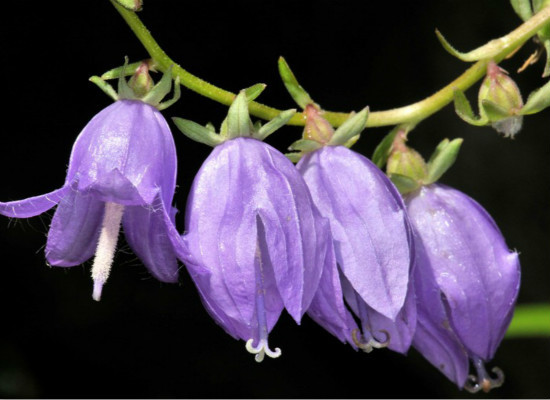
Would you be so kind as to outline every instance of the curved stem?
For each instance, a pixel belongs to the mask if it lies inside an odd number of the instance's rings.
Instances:
[[[485,75],[488,60],[480,60],[474,64],[461,75],[449,84],[434,94],[420,101],[403,107],[380,111],[370,111],[366,127],[388,126],[402,124],[415,124],[428,117],[450,103],[453,99],[453,93],[455,89],[466,90]],[[114,6],[121,15],[161,70],[164,71],[173,64],[173,75],[179,77],[182,85],[202,95],[225,105],[229,105],[237,95],[213,85],[195,76],[179,66],[164,52],[135,13],[124,8],[111,0]],[[510,33],[487,44],[491,49],[492,59],[497,63],[512,53],[550,21],[550,7],[546,7]],[[250,102],[249,107],[249,113],[266,121],[275,117],[282,111],[257,102]],[[349,114],[336,112],[325,111],[324,116],[333,126],[339,126],[348,118]],[[303,126],[305,121],[302,113],[296,113],[287,124]]]
[[[542,304],[528,304],[516,306],[513,319],[506,333],[506,338],[533,337],[537,337],[550,338],[550,304],[540,303]]]

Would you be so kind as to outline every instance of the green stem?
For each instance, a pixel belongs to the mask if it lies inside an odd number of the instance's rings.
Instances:
[[[514,316],[510,326],[506,334],[506,338],[531,337],[539,337],[550,338],[550,304],[529,304],[527,305],[518,305],[515,310]]]
[[[455,89],[466,90],[485,75],[487,60],[480,60],[474,64],[461,75],[449,84],[431,96],[420,101],[403,107],[381,111],[370,111],[366,127],[388,126],[402,124],[409,124],[414,125],[438,111],[453,100],[453,93]],[[165,53],[139,18],[135,13],[124,8],[111,0],[113,4],[150,55],[155,61],[162,72],[173,65],[173,75],[179,77],[181,84],[189,89],[225,105],[231,104],[236,94],[217,87],[195,76],[179,66]],[[497,63],[512,53],[550,21],[550,7],[546,7],[506,36],[489,42],[492,52],[492,59]],[[275,117],[282,111],[257,102],[251,102],[248,107],[251,115],[267,120]],[[334,126],[339,126],[349,117],[349,113],[343,113],[326,111],[323,116]],[[288,124],[303,126],[305,121],[302,113],[298,113],[289,120]]]

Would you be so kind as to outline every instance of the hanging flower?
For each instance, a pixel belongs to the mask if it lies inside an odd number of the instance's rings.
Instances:
[[[417,295],[419,299],[418,320],[419,327],[413,343],[435,366],[443,366],[442,371],[460,386],[464,386],[471,391],[486,390],[500,386],[504,377],[499,369],[493,369],[498,378],[490,378],[484,367],[484,363],[492,359],[510,323],[518,293],[520,280],[520,269],[517,252],[510,252],[495,222],[477,202],[459,191],[440,184],[431,184],[407,195],[405,199],[411,222],[418,234],[419,250],[417,284]],[[466,383],[467,355],[472,360],[478,376],[470,376]],[[432,348],[435,341],[450,344]],[[428,324],[435,326],[434,330],[427,328]]]
[[[310,303],[317,288],[325,256],[327,235],[326,224],[315,210],[306,184],[292,163],[278,151],[260,140],[288,121],[294,111],[287,112],[262,127],[253,128],[249,120],[246,94],[243,90],[234,101],[218,135],[199,125],[186,120],[175,119],[175,123],[185,134],[215,147],[196,175],[190,193],[186,211],[186,241],[191,257],[185,261],[200,293],[205,307],[214,319],[234,338],[245,340],[247,350],[255,355],[256,361],[261,362],[265,356],[278,357],[281,353],[279,348],[272,350],[268,343],[268,336],[284,308],[299,323]]]
[[[326,264],[319,290],[308,312],[311,317],[341,340],[368,352],[377,347],[387,347],[405,354],[411,343],[416,323],[414,291],[409,282],[412,265],[411,248],[412,244],[411,233],[401,196],[395,187],[380,169],[366,158],[343,146],[346,142],[358,135],[365,125],[367,114],[366,109],[352,117],[336,131],[325,121],[316,105],[310,104],[305,107],[306,121],[305,138],[290,148],[301,149],[304,153],[297,165],[309,188],[315,204],[323,217],[329,219],[334,253],[332,262]],[[356,325],[355,318],[359,321],[360,329]]]
[[[108,277],[116,248],[119,232],[122,223],[127,243],[144,263],[153,276],[164,282],[176,282],[178,278],[177,254],[183,255],[182,242],[173,224],[176,210],[171,207],[175,186],[177,160],[173,139],[167,123],[158,110],[172,103],[159,103],[171,87],[171,77],[168,72],[154,89],[149,88],[150,80],[145,63],[133,77],[133,91],[121,77],[119,95],[96,76],[93,80],[117,100],[94,117],[79,135],[72,149],[66,180],[61,188],[47,194],[19,201],[0,203],[0,214],[16,218],[26,218],[38,215],[57,205],[48,236],[45,253],[49,265],[67,267],[81,264],[93,256],[92,277],[94,281],[93,298],[99,301],[103,286]],[[144,93],[142,97],[136,97],[138,92]]]

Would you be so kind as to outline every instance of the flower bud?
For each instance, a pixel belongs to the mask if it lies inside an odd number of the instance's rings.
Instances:
[[[521,129],[522,121],[522,116],[519,114],[523,106],[522,96],[516,83],[508,76],[506,72],[495,63],[491,61],[488,65],[487,70],[487,75],[480,88],[478,98],[481,118],[486,118],[498,132],[502,133],[506,136],[512,137]]]

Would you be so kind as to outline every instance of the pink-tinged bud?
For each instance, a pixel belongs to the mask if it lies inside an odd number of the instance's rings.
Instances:
[[[305,108],[304,113],[306,117],[306,121],[304,133],[304,139],[314,140],[319,143],[324,144],[328,143],[334,134],[334,129],[326,119],[322,117],[322,111],[320,111],[318,107],[312,104],[308,104]]]
[[[517,85],[508,75],[508,74],[495,63],[491,61],[488,65],[487,70],[487,75],[480,88],[478,97],[480,113],[481,117],[487,119],[497,131],[507,136],[513,137],[521,129],[522,123],[522,117],[520,113],[524,103],[519,89]]]
[[[129,83],[130,88],[134,91],[135,95],[139,98],[144,96],[151,91],[154,85],[153,80],[149,73],[149,67],[147,62],[143,62],[136,70],[133,76],[130,78]]]

